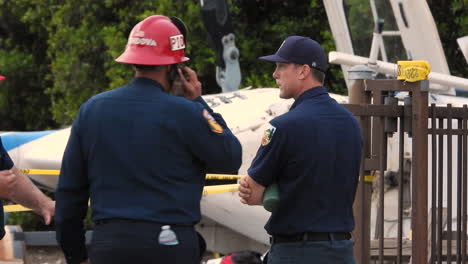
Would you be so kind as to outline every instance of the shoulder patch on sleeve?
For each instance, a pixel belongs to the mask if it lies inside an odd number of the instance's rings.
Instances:
[[[203,116],[204,118],[207,122],[209,126],[211,131],[215,133],[219,133],[219,134],[223,133],[224,130],[223,129],[216,121],[206,109],[203,109]]]
[[[276,127],[275,127],[270,124],[270,126],[269,128],[265,130],[262,140],[261,144],[264,146],[268,145],[272,139],[274,134],[276,130]]]

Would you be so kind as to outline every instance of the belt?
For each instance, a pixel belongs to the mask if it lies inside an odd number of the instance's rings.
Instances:
[[[142,223],[146,224],[167,225],[181,227],[193,227],[195,223],[164,223],[149,221],[134,219],[123,219],[117,218],[115,219],[102,219],[94,221],[95,225],[112,224],[138,224],[142,224]]]
[[[270,244],[281,243],[286,243],[306,241],[329,241],[350,240],[352,235],[348,232],[306,232],[304,233],[295,234],[289,235],[273,235],[270,239]]]

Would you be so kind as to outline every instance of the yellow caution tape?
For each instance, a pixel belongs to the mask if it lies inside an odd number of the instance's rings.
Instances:
[[[238,191],[238,184],[228,184],[226,185],[219,185],[209,186],[205,186],[203,192],[203,196],[205,196],[211,194],[215,194],[229,192],[234,192]]]
[[[26,174],[35,175],[59,175],[60,173],[60,171],[58,170],[50,170],[32,169],[21,169],[20,171]]]
[[[237,180],[241,178],[242,176],[235,175],[223,174],[206,174],[206,179],[209,180]]]
[[[234,192],[238,191],[238,184],[226,184],[228,185],[223,185],[205,186],[203,190],[203,196],[205,196],[211,194],[215,194],[229,192]],[[13,204],[15,205],[7,205],[3,206],[3,209],[5,213],[18,212],[31,211],[32,209],[23,206],[18,204]]]
[[[57,170],[51,170],[31,169],[21,169],[21,172],[32,175],[59,175],[61,171]],[[214,180],[236,180],[241,178],[242,176],[237,175],[223,174],[207,174],[205,179]]]
[[[18,204],[13,204],[15,205],[7,205],[3,206],[3,209],[5,213],[16,212],[31,211],[31,209]]]
[[[365,175],[364,177],[364,181],[367,182],[372,182],[374,181],[376,177],[373,175]],[[361,179],[362,178],[358,179],[361,180]]]
[[[19,204],[15,204],[13,205],[7,205],[3,206],[4,211],[5,213],[14,212],[18,212],[31,211],[32,209],[23,206]],[[90,205],[90,201],[88,201],[88,206]]]
[[[397,79],[399,80],[403,80],[409,82],[414,82],[423,80],[427,80],[427,78],[431,70],[430,64],[426,61],[398,61],[397,64],[398,65],[397,72]]]

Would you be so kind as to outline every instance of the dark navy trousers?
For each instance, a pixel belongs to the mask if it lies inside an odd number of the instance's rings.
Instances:
[[[117,223],[109,222],[111,223],[100,224],[95,226],[89,252],[89,257],[92,264],[124,264],[147,263],[200,264],[200,256],[199,239],[193,226],[171,226],[171,229],[176,233],[179,243],[178,245],[159,245],[158,238],[162,224],[142,222],[128,223],[115,222]]]
[[[353,253],[353,248],[354,242],[350,240],[341,240],[339,241],[310,241],[286,243],[281,243],[273,244],[268,255],[268,264],[312,264],[310,263],[319,264],[356,264]]]

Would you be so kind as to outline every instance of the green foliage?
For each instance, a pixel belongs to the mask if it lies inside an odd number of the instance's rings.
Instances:
[[[47,15],[50,9],[45,9],[43,1],[17,0],[13,1],[0,1],[0,74],[7,76],[7,80],[2,85],[0,91],[0,110],[1,130],[41,130],[56,127],[49,110],[50,106],[50,98],[44,94],[44,89],[52,83],[46,78],[49,73],[48,60],[45,54],[47,47],[47,33],[42,25],[47,21]]]
[[[13,213],[9,213],[7,216],[7,220],[6,224],[11,225],[19,225],[22,227],[23,231],[39,231],[50,230],[51,228],[43,224],[43,221],[40,216],[33,214],[35,213],[27,212],[17,212]]]
[[[55,229],[53,225],[45,225],[42,218],[38,215],[31,212],[16,212],[12,213],[7,213],[7,219],[6,224],[11,225],[20,225],[24,231],[49,231]],[[88,209],[87,214],[84,220],[84,225],[85,229],[93,229],[94,225],[91,219],[92,212],[91,209]]]
[[[94,94],[123,85],[130,79],[133,73],[130,66],[116,63],[113,60],[120,55],[124,49],[128,35],[134,25],[146,17],[153,14],[164,14],[168,16],[178,16],[190,26],[189,47],[187,52],[192,59],[190,65],[196,69],[200,75],[210,74],[203,65],[213,64],[213,53],[206,46],[196,52],[190,52],[196,47],[203,46],[204,38],[197,37],[203,33],[203,28],[199,18],[199,7],[194,1],[143,1],[137,5],[127,1],[112,1],[96,2],[90,5],[84,5],[80,2],[68,0],[54,13],[50,27],[55,30],[50,32],[48,56],[51,60],[51,72],[54,77],[54,85],[45,91],[52,97],[52,112],[55,120],[61,124],[70,124],[80,105]]]
[[[345,2],[347,19],[350,26],[349,30],[353,41],[353,46],[356,55],[363,56],[369,56],[369,52],[371,47],[371,42],[373,35],[372,35],[374,24],[373,18],[370,7],[370,1],[360,0],[348,0],[343,2]]]
[[[282,1],[276,0],[270,1],[230,0],[233,24],[236,34],[237,39],[236,43],[240,50],[241,54],[240,61],[243,81],[241,86],[264,87],[276,87],[275,81],[271,76],[274,70],[274,65],[258,60],[259,56],[272,54],[276,51],[284,39],[290,35],[299,35],[308,36],[321,43],[326,51],[330,51],[335,50],[334,42],[329,27],[328,23],[324,23],[327,19],[323,2],[319,0],[303,1]],[[342,76],[336,68],[332,67],[327,74],[327,80],[326,84],[330,91],[341,93],[346,92],[346,87]]]
[[[427,0],[437,26],[445,54],[450,63],[449,68],[452,74],[458,76],[466,78],[468,77],[468,70],[467,63],[457,43],[456,39],[468,35],[468,0],[454,0],[449,3],[445,1]]]

